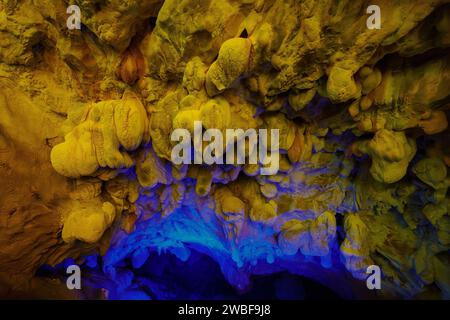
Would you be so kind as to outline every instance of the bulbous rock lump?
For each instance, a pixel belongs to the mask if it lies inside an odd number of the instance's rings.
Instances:
[[[416,150],[416,146],[413,140],[406,138],[404,132],[396,132],[383,129],[376,132],[372,140],[359,142],[357,147],[360,152],[366,153],[371,157],[372,161],[370,172],[376,181],[387,183],[393,183],[398,181],[405,176],[409,163],[415,155]]]
[[[51,156],[52,165],[58,173],[68,177],[75,178],[94,174],[98,169],[107,167],[115,169],[126,167],[130,167],[133,163],[126,151],[133,151],[142,143],[145,132],[148,131],[148,122],[146,112],[140,100],[133,94],[125,94],[122,100],[106,101],[90,105],[85,112],[85,116],[81,123],[65,136],[65,142],[56,146],[52,149]],[[121,146],[125,151],[120,150]]]

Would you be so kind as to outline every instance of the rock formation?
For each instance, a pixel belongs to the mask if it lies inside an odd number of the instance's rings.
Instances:
[[[45,295],[48,280],[39,273],[43,266],[57,266],[70,260],[82,266],[84,278],[94,288],[108,290],[110,298],[174,298],[174,290],[138,276],[137,272],[155,252],[169,252],[182,261],[188,260],[193,251],[205,254],[217,262],[226,280],[241,292],[249,288],[253,275],[285,271],[311,278],[347,298],[450,298],[450,199],[449,195],[450,135],[447,122],[450,115],[450,0],[376,0],[381,10],[381,29],[370,29],[366,27],[368,1],[260,0],[151,0],[96,0],[1,0],[0,5],[0,183],[3,191],[0,197],[0,297]],[[202,122],[203,130],[216,129],[225,135],[226,129],[280,129],[279,171],[273,175],[260,174],[267,163],[221,164],[174,164],[170,155],[176,143],[170,138],[175,128],[193,130],[195,121]],[[373,264],[382,268],[382,290],[366,290],[366,269]],[[68,5],[77,5],[81,11],[81,30],[71,30],[66,26]],[[65,281],[60,281],[55,292],[64,291]],[[85,291],[76,298],[90,297]]]

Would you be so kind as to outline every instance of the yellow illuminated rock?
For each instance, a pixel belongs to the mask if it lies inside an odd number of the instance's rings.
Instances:
[[[427,158],[421,160],[413,167],[413,171],[419,178],[419,179],[433,187],[437,189],[439,185],[440,185],[446,180],[447,176],[447,169],[445,163],[441,159],[433,158]]]
[[[194,133],[194,122],[199,121],[201,121],[201,115],[200,110],[183,110],[176,114],[176,115],[173,121],[172,127],[175,129],[186,129],[190,131],[191,135],[195,134]]]
[[[416,153],[416,146],[414,141],[407,138],[403,132],[396,132],[384,129],[377,131],[372,139],[368,141],[362,141],[357,145],[360,152],[369,154],[372,160],[370,172],[377,181],[387,183],[393,183],[399,181],[406,173],[409,163]]]
[[[419,122],[419,126],[423,129],[426,134],[430,135],[445,131],[448,127],[448,123],[446,115],[443,111],[434,111],[436,112],[432,112],[430,118]]]
[[[95,243],[100,239],[104,232],[112,223],[115,217],[115,208],[110,202],[105,202],[99,211],[95,206],[91,207],[80,207],[71,212],[64,222],[64,226],[62,230],[62,239],[67,242],[72,242],[75,240],[80,240],[89,243]]]
[[[207,129],[215,129],[224,130],[230,128],[231,122],[231,112],[230,107],[228,103],[225,99],[221,98],[216,98],[209,101],[200,108],[200,118],[204,127]]]
[[[282,225],[280,238],[278,240],[282,250],[289,254],[295,254],[299,249],[304,255],[324,256],[329,253],[329,242],[334,238],[336,230],[336,223],[334,214],[327,211],[314,220],[307,220],[303,221],[295,220],[291,220]]]
[[[368,29],[366,3],[352,0],[187,0],[31,1],[4,0],[0,2],[0,248],[0,298],[13,293],[30,298],[30,283],[44,281],[37,270],[44,265],[56,266],[68,258],[82,263],[83,257],[95,255],[105,268],[100,276],[115,284],[109,290],[120,296],[117,283],[127,289],[138,287],[140,277],[122,276],[124,265],[143,266],[151,251],[170,252],[185,262],[195,249],[217,262],[226,279],[242,292],[248,289],[253,275],[286,270],[314,279],[343,295],[343,283],[352,297],[399,298],[450,298],[450,218],[448,190],[450,186],[449,102],[450,92],[450,0],[379,0],[373,3],[381,8],[381,28]],[[275,146],[270,137],[271,130],[279,130],[279,169],[274,175],[261,174],[267,163],[250,163],[247,153],[243,164],[174,164],[170,155],[176,143],[170,139],[175,129],[194,130],[194,121],[202,121],[202,130],[217,129],[225,135],[226,129],[268,130],[267,147]],[[366,269],[373,264],[382,268],[382,290],[365,290]],[[67,28],[69,2],[81,8],[81,30]],[[225,157],[234,141],[225,147]],[[133,278],[127,288],[124,279]],[[81,294],[91,296],[90,288]]]
[[[346,237],[344,241],[341,245],[340,249],[345,260],[345,264],[348,269],[353,271],[358,277],[364,278],[367,266],[372,264],[367,254],[370,250],[367,238],[368,234],[366,226],[357,213],[353,213],[346,215],[344,225],[346,232]]]
[[[218,59],[210,67],[207,73],[206,80],[206,87],[208,94],[212,96],[230,87],[233,82],[238,79],[238,77],[248,70],[250,56],[251,44],[250,40],[241,38],[236,38],[225,41],[220,49]]]
[[[148,122],[145,109],[140,101],[135,95],[126,93],[122,100],[100,102],[87,107],[81,123],[65,136],[65,142],[54,147],[51,154],[52,165],[62,175],[75,178],[94,174],[99,167],[116,169],[133,166],[133,161],[125,151],[120,150],[121,145],[126,151],[134,151],[141,143],[145,133],[148,129]]]

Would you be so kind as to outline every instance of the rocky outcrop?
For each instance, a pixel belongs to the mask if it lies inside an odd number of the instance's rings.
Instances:
[[[145,284],[132,273],[149,259],[150,252],[169,251],[185,262],[193,249],[208,255],[218,263],[226,279],[241,291],[249,286],[251,275],[287,270],[314,279],[336,291],[349,282],[348,296],[359,296],[368,265],[380,265],[385,289],[376,293],[378,298],[449,298],[449,291],[449,146],[449,49],[450,1],[377,1],[382,13],[380,30],[366,28],[366,2],[357,1],[229,1],[136,1],[69,1],[81,9],[81,30],[69,30],[66,25],[68,1],[3,0],[0,4],[0,178],[3,189],[0,204],[0,295],[12,295],[14,291],[33,292],[42,283],[36,272],[41,265],[56,265],[69,257],[83,265],[86,256],[98,254],[103,268],[97,269],[116,298]],[[279,130],[279,170],[273,175],[262,174],[268,162],[205,165],[172,163],[171,153],[176,143],[171,138],[174,129],[186,129],[193,137],[195,121],[201,122],[201,132],[214,128],[225,136],[228,129]],[[207,151],[209,140],[197,143],[201,152]],[[223,142],[224,155],[235,145]],[[133,263],[126,271],[124,266],[130,257]],[[277,144],[269,139],[266,148]]]

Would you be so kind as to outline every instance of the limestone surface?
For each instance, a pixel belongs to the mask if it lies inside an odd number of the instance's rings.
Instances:
[[[240,293],[250,289],[252,276],[286,271],[312,279],[347,298],[381,298],[450,299],[450,202],[449,198],[450,134],[450,0],[377,0],[381,13],[380,29],[366,27],[368,1],[336,0],[101,0],[0,0],[0,6],[0,256],[0,297],[44,295],[47,281],[38,272],[43,265],[56,266],[70,259],[90,271],[92,287],[107,289],[111,298],[138,297],[175,298],[173,288],[143,278],[135,271],[152,259],[154,253],[168,252],[181,261],[189,261],[193,251],[205,254],[218,264],[225,279]],[[268,163],[219,164],[173,164],[171,153],[176,144],[171,138],[174,129],[185,129],[193,134],[196,120],[202,123],[201,132],[214,128],[225,136],[227,129],[279,130],[279,170],[270,176],[261,173]],[[373,264],[381,267],[383,290],[369,291],[366,287],[367,268]],[[70,30],[67,26],[69,4],[81,8],[81,29]],[[223,142],[225,156],[232,145]],[[201,141],[201,153],[209,144]],[[75,298],[88,298],[86,291]]]

